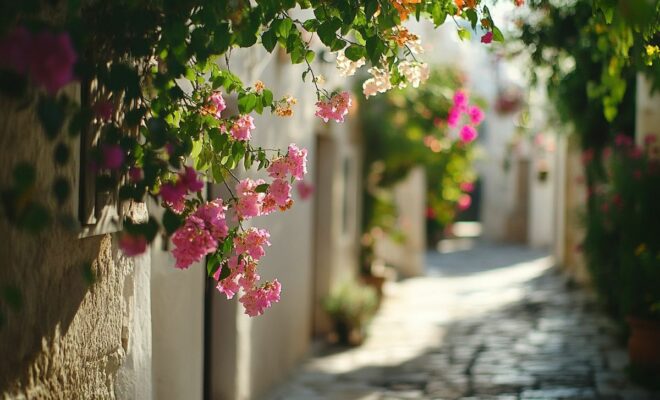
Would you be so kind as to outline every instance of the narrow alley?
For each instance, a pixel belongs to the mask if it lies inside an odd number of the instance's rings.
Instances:
[[[391,283],[387,287],[383,305],[370,327],[368,339],[362,346],[350,349],[325,349],[303,364],[269,399],[342,399],[542,399],[659,399],[660,393],[649,393],[628,382],[624,369],[627,364],[627,352],[616,340],[616,327],[599,312],[594,297],[572,286],[552,265],[552,259],[544,253],[523,247],[496,245],[463,239],[449,244],[443,253],[427,253],[427,276]]]

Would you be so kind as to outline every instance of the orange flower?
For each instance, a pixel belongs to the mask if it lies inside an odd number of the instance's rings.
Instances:
[[[392,4],[395,8],[399,14],[401,21],[407,20],[409,14],[413,12],[415,8],[415,4],[421,3],[421,0],[390,0]]]

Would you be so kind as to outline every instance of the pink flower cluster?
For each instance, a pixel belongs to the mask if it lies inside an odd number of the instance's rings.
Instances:
[[[247,141],[251,139],[251,130],[255,129],[254,120],[252,116],[248,115],[241,115],[234,123],[231,128],[231,135],[235,140],[242,141]]]
[[[23,27],[17,27],[0,40],[0,67],[5,67],[18,73],[27,75],[36,83],[44,88],[52,95],[56,94],[60,89],[74,79],[74,67],[77,60],[77,56],[68,33],[61,33],[57,34],[45,31],[33,34]]]
[[[246,314],[252,317],[263,314],[264,310],[280,300],[281,284],[276,280],[258,286],[260,278],[257,272],[258,261],[265,254],[264,247],[270,245],[268,232],[263,229],[251,228],[242,234],[234,238],[235,254],[219,267],[213,277],[217,282],[217,290],[225,295],[228,299],[232,299],[239,291],[243,290],[243,294],[238,300],[243,304]],[[229,274],[224,279],[220,278],[225,267],[229,269]]]
[[[447,122],[448,126],[455,129],[459,124],[463,115],[467,115],[469,118],[469,123],[462,126],[459,132],[459,138],[464,143],[469,143],[475,140],[478,136],[477,130],[475,128],[484,120],[484,113],[478,106],[469,104],[469,96],[462,89],[455,92],[453,99],[453,104],[448,113]]]
[[[193,213],[187,217],[183,226],[176,230],[172,237],[172,242],[176,246],[172,252],[176,260],[175,268],[186,269],[193,263],[199,261],[205,256],[216,251],[218,246],[218,242],[224,240],[228,234],[228,229],[225,217],[226,206],[224,206],[222,200],[219,198],[201,206]]]
[[[317,109],[315,115],[327,122],[332,119],[339,123],[344,122],[344,119],[352,103],[349,93],[345,91],[344,92],[338,93],[334,95],[329,99],[325,101],[318,101],[316,104]]]
[[[201,191],[204,186],[204,182],[198,179],[196,171],[191,167],[185,167],[184,171],[178,174],[177,180],[174,182],[168,182],[161,185],[159,194],[164,202],[174,211],[178,213],[183,212],[185,205],[185,198],[189,193]]]
[[[226,109],[226,104],[220,92],[214,92],[209,99],[212,105],[210,110],[217,119],[220,119],[222,111]]]

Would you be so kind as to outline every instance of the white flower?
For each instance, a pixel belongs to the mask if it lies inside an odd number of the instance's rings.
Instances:
[[[383,93],[391,89],[392,87],[390,80],[390,76],[388,70],[375,67],[368,69],[368,73],[372,74],[372,78],[367,79],[363,84],[363,92],[366,98],[373,96],[379,93]]]
[[[343,51],[339,51],[337,54],[336,64],[341,76],[344,77],[353,76],[359,68],[365,64],[364,57],[356,61],[352,61],[345,56]]]
[[[427,63],[414,62],[406,61],[402,61],[398,66],[398,71],[405,77],[407,82],[416,88],[422,83],[426,81],[429,77],[430,69]]]
[[[421,44],[421,41],[418,39],[414,40],[409,40],[406,44],[410,50],[413,54],[422,54],[424,53],[424,49]]]

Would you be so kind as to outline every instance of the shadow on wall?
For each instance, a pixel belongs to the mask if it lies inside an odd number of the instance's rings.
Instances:
[[[88,261],[96,257],[110,259],[111,237],[78,240],[75,235],[54,231],[38,236],[17,232],[3,221],[0,227],[0,258],[4,264],[0,269],[0,281],[5,291],[8,286],[18,290],[19,307],[13,308],[5,306],[1,310],[5,316],[5,322],[0,329],[0,393],[7,394],[19,389],[27,389],[30,379],[34,377],[38,381],[48,380],[48,375],[56,376],[59,368],[65,368],[64,362],[67,343],[62,343],[62,337],[66,335],[90,287],[90,273],[101,276],[104,272],[89,268]],[[45,370],[34,372],[33,367],[45,361],[44,357],[48,359]],[[80,343],[89,343],[89,350],[94,347],[83,336]]]

